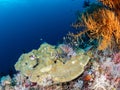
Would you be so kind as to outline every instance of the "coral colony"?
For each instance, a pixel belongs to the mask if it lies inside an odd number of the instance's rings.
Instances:
[[[65,37],[64,38],[63,43],[57,46],[49,45],[51,44],[45,43],[41,44],[39,48],[37,50],[33,50],[30,52],[22,54],[19,59],[15,65],[15,69],[20,72],[16,74],[15,74],[13,78],[8,75],[1,78],[0,86],[0,90],[120,90],[120,35],[120,0],[99,0],[99,1],[95,3],[91,3],[88,7],[86,7],[84,11],[78,15],[78,19],[72,26],[78,29],[82,27],[83,30],[77,33],[70,33]]]

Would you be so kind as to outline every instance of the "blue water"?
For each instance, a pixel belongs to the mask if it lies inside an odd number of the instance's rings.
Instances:
[[[75,22],[76,18],[76,14],[75,14],[77,10],[82,10],[83,2],[83,0],[0,0],[0,73],[4,72],[2,73],[8,74],[11,70],[11,68],[14,72],[14,65],[15,63],[18,59],[20,55],[24,52],[28,52],[32,50],[33,49],[37,49],[40,45],[41,43],[46,42],[50,43],[51,44],[57,44],[60,42],[61,42],[63,35],[64,37],[67,33],[68,32],[74,30],[74,29],[70,27],[70,24],[74,22]]]

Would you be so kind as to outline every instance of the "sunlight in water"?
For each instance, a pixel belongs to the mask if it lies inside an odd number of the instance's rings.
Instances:
[[[14,4],[19,4],[23,3],[23,4],[27,2],[28,0],[0,0],[0,6],[7,7],[8,7]],[[32,0],[29,0],[30,1]]]

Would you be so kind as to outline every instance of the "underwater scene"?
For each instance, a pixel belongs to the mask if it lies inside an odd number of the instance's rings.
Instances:
[[[0,0],[0,90],[120,90],[120,0]]]

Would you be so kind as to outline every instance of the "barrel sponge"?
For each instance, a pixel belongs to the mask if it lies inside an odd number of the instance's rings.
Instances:
[[[15,69],[18,71],[19,71],[30,79],[31,82],[37,82],[39,85],[46,86],[58,83],[67,82],[72,80],[76,78],[82,74],[84,70],[84,67],[88,62],[90,58],[89,56],[85,55],[84,56],[84,51],[82,49],[78,49],[78,51],[76,51],[76,55],[69,58],[65,57],[65,56],[62,50],[59,46],[56,46],[56,47],[46,43],[43,43],[38,50],[32,50],[31,52],[27,53],[21,55],[18,61],[15,65]]]

